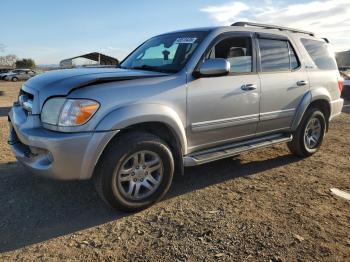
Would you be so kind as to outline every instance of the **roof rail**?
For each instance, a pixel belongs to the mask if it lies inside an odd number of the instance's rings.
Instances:
[[[272,25],[264,24],[249,22],[236,22],[231,25],[232,26],[248,26],[259,27],[267,29],[277,29],[281,31],[289,31],[295,33],[301,33],[311,35],[309,36],[314,36],[314,33],[312,32],[295,29],[286,27]]]

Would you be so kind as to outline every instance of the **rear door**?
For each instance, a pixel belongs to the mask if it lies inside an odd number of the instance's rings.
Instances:
[[[288,129],[290,128],[297,108],[305,94],[309,89],[308,75],[303,69],[296,50],[291,42],[286,36],[280,35],[258,33],[256,39],[258,50],[258,68],[261,85],[260,110],[260,119],[257,130],[257,134],[270,133]]]

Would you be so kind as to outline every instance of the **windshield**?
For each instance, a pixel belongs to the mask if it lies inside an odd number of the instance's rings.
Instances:
[[[135,69],[173,73],[180,71],[185,65],[208,32],[203,31],[199,32],[189,31],[191,32],[172,33],[154,37],[147,41],[139,47],[130,55],[125,59],[121,65],[121,68],[130,69]]]

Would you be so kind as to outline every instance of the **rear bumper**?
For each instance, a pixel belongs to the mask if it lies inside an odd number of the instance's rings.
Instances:
[[[18,106],[14,106],[11,110],[9,114],[10,135],[9,140],[12,150],[19,162],[20,162],[34,173],[44,176],[62,180],[89,179],[92,175],[95,166],[103,150],[112,137],[117,133],[117,131],[101,132],[61,133],[47,130],[37,125],[39,118],[38,116],[27,116],[23,109]]]
[[[336,116],[340,114],[341,114],[344,102],[345,101],[341,98],[338,99],[330,102],[331,106],[331,112],[329,121],[330,120],[331,120]]]

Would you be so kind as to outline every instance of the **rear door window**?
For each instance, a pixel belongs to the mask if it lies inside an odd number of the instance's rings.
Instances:
[[[300,63],[296,54],[293,48],[289,42],[288,43],[289,47],[290,63],[291,69],[294,70],[298,68],[299,66],[300,68]]]
[[[285,71],[291,71],[296,69],[301,65],[294,50],[290,43],[286,40],[276,39],[272,39],[258,38],[259,44],[261,63],[261,68],[262,72]]]
[[[329,45],[325,42],[311,39],[301,38],[301,42],[317,67],[322,70],[337,70],[337,65],[335,60],[334,55],[329,49]]]

